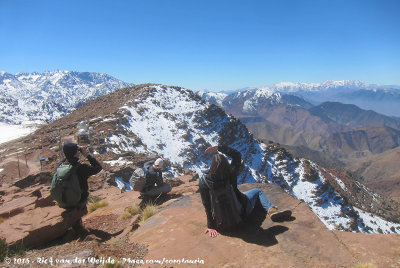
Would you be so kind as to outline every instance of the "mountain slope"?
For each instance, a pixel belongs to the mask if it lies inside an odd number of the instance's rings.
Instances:
[[[99,96],[107,94],[117,89],[129,86],[129,84],[116,79],[106,74],[84,72],[62,71],[54,71],[41,74],[37,73],[19,73],[14,75],[0,71],[0,121],[12,124],[18,124],[41,123],[53,121],[64,116],[84,103]]]
[[[389,197],[398,202],[400,202],[400,171],[399,167],[400,157],[400,147],[375,155],[371,155],[357,161],[350,162],[347,168],[359,176],[363,178],[364,184],[373,189],[375,189],[384,195]]]
[[[354,157],[359,158],[369,154],[378,154],[399,147],[400,141],[400,131],[392,128],[380,125],[368,126],[346,132],[335,133],[325,138],[321,139],[319,146],[323,152],[326,152],[339,158],[350,158]]]
[[[250,183],[255,182],[272,183],[279,186],[295,197],[305,201],[325,225],[330,229],[340,229],[361,232],[383,232],[388,233],[400,231],[400,224],[390,223],[371,213],[378,213],[387,219],[396,220],[398,213],[397,204],[384,202],[384,198],[373,193],[362,185],[340,174],[323,168],[308,160],[295,158],[276,144],[265,144],[254,139],[245,126],[239,120],[227,114],[219,107],[203,100],[193,92],[182,88],[148,84],[119,90],[85,104],[70,114],[44,127],[24,140],[35,140],[35,135],[43,139],[42,147],[56,148],[58,130],[64,135],[73,134],[77,123],[85,119],[95,130],[93,150],[103,161],[107,161],[110,170],[117,169],[119,165],[129,165],[132,169],[136,166],[131,159],[137,159],[139,155],[155,157],[164,157],[170,164],[165,173],[171,177],[183,173],[185,169],[192,169],[201,175],[211,162],[212,156],[203,152],[208,146],[223,143],[242,152],[245,168],[238,178],[238,183]]]
[[[340,166],[344,165],[356,174],[360,174],[367,181],[375,181],[370,185],[380,189],[378,180],[387,180],[394,181],[397,176],[398,168],[392,164],[392,160],[384,155],[380,155],[399,146],[399,134],[400,118],[380,114],[370,110],[364,110],[352,104],[346,104],[335,102],[326,102],[310,108],[310,103],[307,107],[299,101],[293,103],[283,100],[283,94],[293,94],[301,92],[324,94],[329,94],[336,91],[345,92],[351,84],[346,82],[341,83],[331,82],[324,85],[281,83],[275,87],[252,89],[247,91],[231,94],[222,100],[222,107],[228,112],[239,118],[256,137],[266,141],[272,141],[287,145],[298,155],[311,157],[319,163]],[[368,168],[368,163],[377,163],[388,168],[384,171],[380,168],[376,169]],[[396,188],[385,187],[386,191],[391,188],[393,192],[388,196],[397,196]],[[359,84],[359,88],[364,87],[369,92],[374,92],[373,88],[369,88],[363,84]],[[251,104],[252,109],[244,109],[246,101]],[[371,155],[376,155],[373,162],[366,158]],[[376,174],[384,175],[388,177],[381,177]],[[357,83],[351,86],[357,87]],[[213,100],[205,96],[204,98]]]
[[[138,154],[160,156],[168,160],[171,167],[168,171],[172,176],[179,174],[184,169],[193,169],[201,175],[210,164],[212,155],[202,153],[208,146],[220,143],[224,143],[240,151],[246,166],[238,179],[240,183],[251,182],[273,183],[280,186],[297,198],[304,200],[330,229],[340,228],[363,232],[377,231],[379,227],[385,232],[392,232],[390,228],[397,225],[386,223],[375,225],[363,213],[348,203],[372,212],[379,207],[387,219],[395,216],[389,208],[382,206],[381,197],[370,193],[368,189],[348,179],[344,183],[337,175],[303,159],[295,159],[287,152],[274,144],[267,145],[254,139],[245,126],[238,120],[228,115],[220,108],[203,100],[191,91],[177,87],[169,87],[161,85],[142,85],[136,87],[123,89],[90,102],[68,116],[59,121],[54,122],[53,126],[75,117],[79,120],[90,115],[97,130],[109,128],[103,148],[95,153],[106,152],[113,160],[130,161],[123,155]],[[103,107],[101,114],[94,114],[98,107]],[[342,191],[344,196],[349,196],[346,201],[337,191]]]
[[[336,102],[326,102],[322,104],[311,108],[309,110],[313,115],[317,116],[326,120],[331,120],[339,124],[345,125],[349,127],[354,128],[362,126],[373,125],[384,125],[395,129],[400,130],[400,118],[395,117],[391,117],[380,114],[370,110],[364,110],[354,105],[350,104],[344,104]]]

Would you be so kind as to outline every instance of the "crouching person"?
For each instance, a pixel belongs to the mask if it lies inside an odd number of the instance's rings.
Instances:
[[[237,177],[243,168],[243,164],[240,152],[225,145],[219,145],[207,148],[205,153],[216,153],[213,158],[210,168],[206,174],[200,179],[199,186],[202,202],[204,206],[207,218],[207,228],[205,233],[209,233],[210,237],[216,237],[220,231],[224,232],[233,230],[251,214],[257,202],[261,204],[265,211],[270,217],[272,221],[280,221],[288,218],[292,215],[290,210],[278,210],[270,201],[264,192],[259,189],[253,189],[243,193],[237,188]],[[226,157],[218,152],[228,155],[233,160],[229,163]]]
[[[87,213],[87,208],[86,206],[89,194],[88,187],[88,179],[89,177],[98,173],[102,170],[102,167],[98,161],[92,156],[88,152],[86,147],[78,145],[74,143],[65,143],[63,147],[63,151],[66,158],[59,165],[55,174],[54,174],[50,189],[51,195],[57,202],[60,207],[65,208],[67,212],[64,216],[68,218],[72,225],[81,223],[81,217]],[[82,154],[89,161],[90,165],[80,163],[80,158]]]
[[[156,197],[163,194],[170,192],[173,188],[171,186],[163,181],[162,172],[164,162],[160,157],[155,161],[149,161],[144,164],[143,168],[136,169],[132,175],[129,182],[133,190],[141,192],[142,197]]]

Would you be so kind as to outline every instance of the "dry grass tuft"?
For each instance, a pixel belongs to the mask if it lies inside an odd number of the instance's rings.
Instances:
[[[136,205],[129,207],[125,209],[125,213],[121,216],[121,219],[127,219],[137,214],[140,214],[141,213],[141,209],[139,205],[138,204],[134,204]]]
[[[89,195],[88,200],[89,203],[95,203],[100,201],[104,199],[105,198],[102,198],[98,196]]]
[[[90,205],[88,208],[89,213],[90,213],[100,208],[108,206],[108,202],[106,200],[102,200],[102,201],[97,202]]]
[[[145,206],[142,210],[141,215],[141,219],[138,224],[141,225],[149,218],[158,212],[158,208],[156,204],[151,202],[150,202],[145,205]]]

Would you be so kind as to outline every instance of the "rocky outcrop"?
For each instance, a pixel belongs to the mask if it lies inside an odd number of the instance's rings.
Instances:
[[[257,208],[249,218],[237,231],[212,238],[204,232],[206,228],[206,217],[198,190],[198,175],[186,170],[185,175],[167,181],[173,186],[171,193],[155,201],[159,206],[159,212],[138,226],[139,216],[127,218],[122,217],[128,207],[144,203],[137,192],[130,191],[122,192],[115,186],[106,186],[90,193],[93,198],[106,200],[108,204],[83,217],[83,225],[89,232],[77,237],[69,233],[60,240],[58,245],[50,242],[65,233],[77,215],[65,215],[49,198],[48,186],[34,185],[24,189],[13,186],[0,189],[4,202],[1,208],[2,215],[9,215],[7,219],[0,224],[0,235],[10,246],[20,242],[29,247],[36,247],[42,245],[44,249],[28,251],[26,257],[34,259],[38,256],[51,256],[55,258],[64,258],[80,256],[80,252],[89,252],[87,258],[106,258],[110,256],[126,264],[130,264],[128,258],[144,261],[153,261],[153,266],[159,267],[158,261],[167,267],[193,267],[193,264],[200,264],[205,267],[354,267],[360,263],[370,263],[378,267],[397,267],[400,263],[400,235],[361,234],[337,231],[329,231],[305,203],[292,197],[276,186],[269,184],[244,184],[239,187],[242,192],[256,187],[262,189],[274,204],[281,208],[292,209],[293,217],[284,222],[272,222],[261,207]]]
[[[69,228],[75,224],[82,216],[84,212],[76,211],[67,212],[63,209],[58,207],[50,195],[49,186],[37,184],[31,185],[24,183],[23,184],[28,187],[22,188],[15,186],[16,184],[21,185],[17,182],[14,186],[0,188],[3,203],[0,209],[0,218],[2,218],[0,225],[0,238],[5,240],[6,244],[10,246],[21,244],[29,248],[45,245],[65,234]],[[109,204],[105,208],[97,210],[87,215],[82,218],[85,227],[92,229],[101,234],[103,240],[114,238],[113,241],[120,237],[124,237],[127,233],[133,229],[137,219],[122,219],[121,217],[127,208],[142,202],[138,192],[130,191],[123,193],[116,187],[111,186],[107,186],[91,193],[92,197],[105,200]],[[198,175],[188,170],[184,176],[169,180],[170,184],[175,186],[168,196],[159,202],[165,205],[182,196],[195,193],[198,189]],[[90,181],[91,188],[100,182],[94,181],[93,177]]]
[[[251,216],[250,220],[237,232],[230,234],[220,235],[216,238],[211,238],[204,232],[206,228],[206,218],[199,194],[195,194],[183,197],[167,206],[147,221],[129,237],[130,241],[140,243],[148,246],[147,260],[163,260],[175,267],[179,267],[183,264],[193,262],[204,263],[205,267],[334,267],[352,267],[360,263],[371,263],[379,267],[394,267],[400,264],[399,250],[400,242],[400,235],[369,235],[335,231],[329,231],[305,203],[291,197],[275,186],[262,184],[248,184],[240,186],[242,191],[248,190],[255,187],[260,188],[266,193],[273,203],[282,208],[292,209],[293,217],[290,221],[274,223],[259,210]]]
[[[13,246],[21,244],[27,247],[34,247],[44,245],[50,242],[64,234],[66,230],[76,223],[82,215],[82,212],[77,211],[67,212],[57,206],[51,197],[48,186],[39,185],[35,185],[26,189],[22,189],[15,186],[11,188],[11,193],[3,198],[10,201],[3,203],[0,209],[0,216],[3,220],[0,224],[0,238],[4,239],[9,246]],[[5,188],[3,192],[8,191]]]

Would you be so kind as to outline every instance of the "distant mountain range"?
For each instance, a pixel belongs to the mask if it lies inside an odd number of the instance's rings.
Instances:
[[[400,200],[400,195],[394,190],[397,184],[396,179],[400,179],[397,168],[393,165],[387,165],[381,161],[378,163],[391,168],[374,172],[370,169],[365,173],[366,158],[372,155],[378,155],[399,147],[400,133],[400,118],[381,114],[371,110],[364,110],[355,105],[329,101],[314,105],[299,94],[291,95],[295,93],[317,93],[323,96],[324,91],[328,97],[330,91],[334,92],[334,88],[344,91],[349,87],[365,87],[364,91],[376,92],[360,82],[331,82],[320,84],[279,84],[275,89],[269,88],[250,89],[246,91],[235,92],[228,95],[221,93],[214,93],[198,92],[203,98],[221,106],[226,112],[232,114],[241,120],[256,137],[266,141],[272,141],[284,144],[299,156],[310,158],[322,164],[330,163],[330,166],[346,166],[366,180],[378,186],[377,180],[385,180],[384,175],[391,178],[386,187],[386,193],[396,200]],[[382,95],[396,90],[377,89]],[[396,159],[400,161],[400,156],[392,154]],[[393,161],[386,157],[381,157],[387,161]],[[380,158],[376,156],[375,161]],[[392,187],[388,186],[392,182]],[[375,101],[379,103],[379,99]]]
[[[283,95],[293,95],[301,97],[314,105],[317,105],[327,101],[334,102],[340,102],[346,104],[354,104],[363,109],[372,110],[390,116],[400,116],[400,92],[400,86],[387,86],[371,84],[367,84],[359,81],[346,80],[342,81],[326,81],[322,83],[299,83],[283,82],[268,86],[256,88],[242,88],[236,92],[256,92],[270,95],[274,93],[279,93]],[[210,93],[209,97],[218,97],[218,99],[235,94],[235,90],[233,93]],[[199,93],[204,96],[204,91]]]
[[[66,115],[84,103],[99,96],[102,96],[120,88],[126,87],[131,85],[106,74],[98,73],[66,71],[57,71],[41,73],[20,73],[13,75],[0,70],[0,122],[14,124],[47,123]]]

